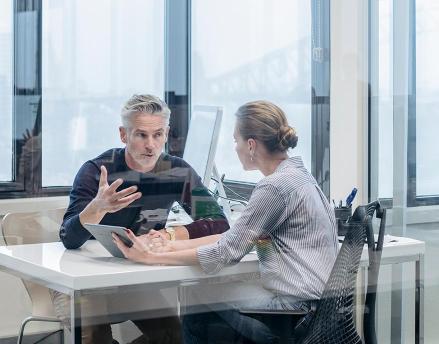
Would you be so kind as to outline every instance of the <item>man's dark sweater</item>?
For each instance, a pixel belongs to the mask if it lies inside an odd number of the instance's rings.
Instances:
[[[179,202],[186,212],[193,218],[194,222],[185,226],[191,239],[214,234],[219,234],[227,230],[229,226],[225,216],[221,209],[202,182],[200,177],[196,173],[183,159],[166,154],[162,154],[153,170],[147,174],[149,180],[156,178],[160,181],[169,180],[174,177],[179,181],[184,180],[184,183],[169,184],[177,187],[182,186],[179,190],[179,194],[175,194],[175,201]],[[60,231],[60,238],[66,248],[71,249],[78,248],[93,236],[80,224],[79,214],[97,194],[99,186],[100,166],[103,165],[107,168],[109,184],[117,178],[133,180],[143,180],[145,174],[131,170],[125,162],[125,148],[117,148],[106,151],[96,158],[88,161],[81,167],[75,178],[70,195],[70,203],[64,218]],[[159,200],[161,192],[169,192],[169,187],[160,188],[160,186],[155,188],[155,195],[148,196],[147,203],[127,207],[116,212],[106,214],[100,223],[108,225],[121,226],[132,229],[136,234],[142,226],[143,211],[163,207]],[[156,229],[162,229],[165,222],[154,225]],[[166,211],[169,212],[172,202],[167,207]],[[123,183],[119,190],[128,186]]]

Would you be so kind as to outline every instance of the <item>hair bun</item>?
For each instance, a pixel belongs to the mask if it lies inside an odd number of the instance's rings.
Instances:
[[[289,126],[284,126],[280,128],[279,133],[279,149],[282,151],[288,150],[290,148],[295,148],[297,144],[298,140],[298,137],[296,133],[295,129]]]

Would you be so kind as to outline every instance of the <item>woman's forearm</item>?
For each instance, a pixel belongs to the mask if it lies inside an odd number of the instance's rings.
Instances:
[[[143,263],[148,264],[180,265],[200,265],[197,256],[197,251],[196,247],[191,249],[183,250],[171,252],[157,253],[151,253],[146,256]]]
[[[212,235],[195,239],[185,240],[178,240],[170,242],[171,247],[175,251],[179,251],[193,249],[197,248],[200,246],[211,244],[217,242],[221,236],[222,235],[218,234],[216,235]]]

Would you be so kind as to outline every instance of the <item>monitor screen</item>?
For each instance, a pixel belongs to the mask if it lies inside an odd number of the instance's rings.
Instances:
[[[183,159],[190,164],[202,179],[204,185],[209,186],[219,134],[222,116],[222,108],[213,106],[194,106],[192,113],[184,152]]]

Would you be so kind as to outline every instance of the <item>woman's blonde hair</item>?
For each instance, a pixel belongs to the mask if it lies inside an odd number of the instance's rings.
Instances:
[[[295,129],[289,126],[285,114],[282,109],[270,102],[260,100],[246,103],[239,108],[236,113],[238,130],[241,136],[246,140],[251,138],[259,141],[263,143],[269,152],[284,152],[291,148],[295,148],[297,144],[298,138]]]

